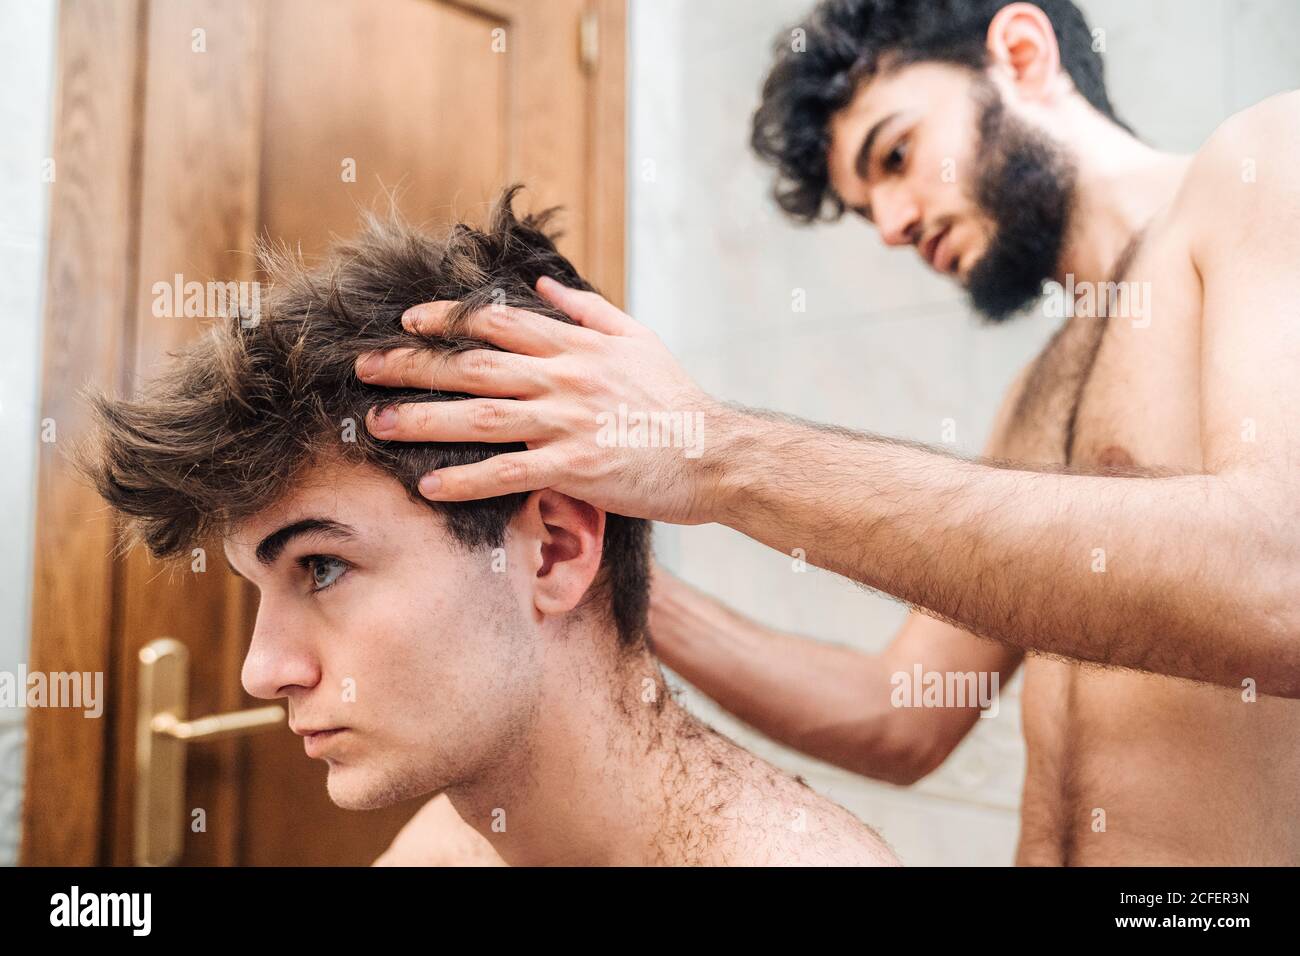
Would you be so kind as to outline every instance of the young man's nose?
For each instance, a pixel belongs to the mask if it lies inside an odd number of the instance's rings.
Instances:
[[[252,696],[264,699],[273,699],[287,696],[292,687],[313,688],[320,680],[320,664],[308,642],[296,638],[292,633],[276,627],[259,612],[258,619],[242,670],[241,679],[244,688]]]
[[[874,191],[871,200],[874,221],[884,242],[889,246],[910,245],[920,240],[921,216],[919,207],[908,192],[892,184],[887,187],[881,187]]]

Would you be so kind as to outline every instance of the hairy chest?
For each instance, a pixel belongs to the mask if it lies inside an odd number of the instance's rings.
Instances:
[[[1122,271],[1107,283],[1062,283],[1056,304],[1045,298],[1046,307],[1064,311],[1062,327],[1027,372],[1007,430],[1005,457],[1027,463],[1092,470],[1165,469],[1179,471],[1201,468],[1200,423],[1200,283],[1185,244],[1169,229],[1150,231]]]

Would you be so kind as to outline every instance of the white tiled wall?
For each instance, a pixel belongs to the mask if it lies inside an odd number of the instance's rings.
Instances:
[[[785,223],[766,196],[768,175],[748,150],[748,124],[766,68],[771,39],[810,8],[812,0],[632,0],[630,48],[630,309],[638,319],[656,328],[703,386],[718,395],[819,420],[935,443],[945,418],[956,420],[958,450],[974,454],[981,447],[1003,388],[1052,332],[1043,318],[991,330],[975,325],[955,288],[926,272],[915,256],[884,248],[874,234],[856,221],[804,230]],[[1124,118],[1157,147],[1192,151],[1222,118],[1274,92],[1300,86],[1300,3],[1290,0],[1087,0],[1083,5],[1093,26],[1104,30],[1111,95]],[[1013,859],[1023,759],[1015,685],[997,718],[983,721],[940,771],[913,789],[884,786],[780,748],[732,719],[691,689],[686,696],[694,709],[762,755],[798,773],[879,829],[909,864],[1005,864]],[[824,572],[792,573],[790,560],[724,528],[658,528],[659,557],[687,579],[770,625],[871,651],[887,644],[904,615],[903,608]],[[791,311],[796,288],[806,296],[806,312]]]

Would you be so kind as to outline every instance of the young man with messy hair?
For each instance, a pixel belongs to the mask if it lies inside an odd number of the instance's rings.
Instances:
[[[137,399],[94,398],[100,430],[81,458],[104,498],[130,520],[137,537],[157,556],[179,555],[210,534],[220,535],[232,570],[257,585],[261,602],[241,678],[254,697],[287,699],[291,724],[310,756],[327,761],[330,798],[345,809],[375,808],[424,794],[442,795],[478,836],[463,843],[467,856],[498,856],[511,864],[890,864],[894,858],[876,835],[845,811],[693,719],[672,700],[646,641],[650,527],[548,490],[453,505],[430,504],[416,490],[419,476],[437,467],[481,461],[519,446],[388,442],[374,439],[362,424],[368,412],[397,402],[458,400],[461,395],[363,385],[353,371],[358,357],[375,349],[406,348],[447,355],[476,346],[454,328],[440,338],[417,338],[402,329],[403,312],[431,299],[457,299],[468,310],[490,304],[527,308],[555,319],[547,347],[560,354],[571,326],[531,291],[541,274],[588,287],[546,234],[547,215],[516,219],[511,189],[500,200],[485,231],[460,224],[436,239],[396,222],[372,221],[361,238],[337,246],[323,267],[310,272],[284,253],[266,257],[273,288],[257,321],[224,321],[186,349]]]

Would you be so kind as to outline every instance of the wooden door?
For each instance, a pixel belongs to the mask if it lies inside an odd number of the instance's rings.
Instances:
[[[56,421],[58,438],[40,449],[31,671],[104,671],[109,704],[101,721],[60,710],[29,710],[22,861],[35,864],[132,864],[137,657],[141,647],[162,636],[181,640],[191,651],[190,716],[255,707],[238,682],[257,599],[217,555],[201,571],[160,565],[138,551],[120,560],[111,556],[116,522],[70,472],[63,451],[84,430],[87,416],[74,391],[83,383],[129,390],[208,320],[155,315],[156,282],[255,279],[249,249],[259,232],[300,245],[308,257],[355,230],[360,210],[393,202],[412,221],[479,220],[503,184],[523,182],[525,206],[565,205],[563,251],[615,302],[623,298],[624,0],[65,0],[62,7],[42,416]],[[204,811],[206,830],[186,835],[184,864],[358,864],[373,861],[420,801],[368,813],[338,810],[326,796],[324,765],[305,758],[299,738],[284,730],[190,747],[185,802]]]

